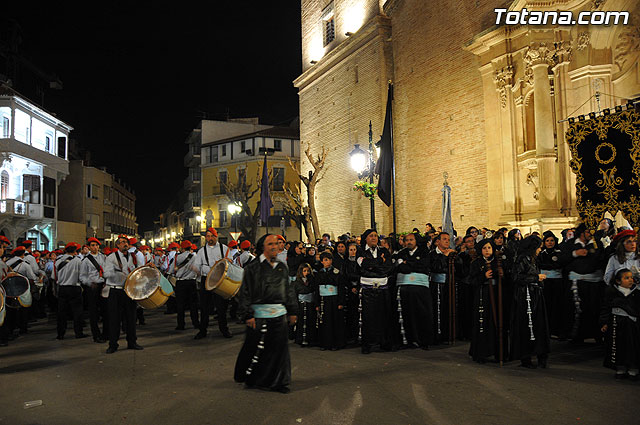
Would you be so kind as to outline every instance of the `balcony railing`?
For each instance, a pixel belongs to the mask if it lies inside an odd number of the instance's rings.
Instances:
[[[0,214],[5,214],[14,216],[18,217],[33,218],[42,218],[43,214],[43,209],[42,205],[38,204],[33,204],[21,201],[10,199],[0,200]]]
[[[201,157],[199,152],[197,153],[193,153],[190,149],[184,158],[184,166],[187,167],[194,167],[200,164],[200,161]]]
[[[199,173],[194,175],[190,173],[187,177],[184,182],[184,188],[187,190],[191,189],[196,186],[200,184],[200,177]]]

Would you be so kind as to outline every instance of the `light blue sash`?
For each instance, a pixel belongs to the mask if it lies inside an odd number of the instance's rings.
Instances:
[[[336,296],[337,294],[337,287],[333,285],[319,285],[319,292],[321,296]]]
[[[253,310],[255,318],[274,318],[282,316],[286,314],[286,308],[281,304],[252,304],[251,307]]]
[[[562,273],[558,270],[541,270],[540,273],[546,275],[547,279],[558,279],[562,278]]]
[[[596,272],[588,274],[579,274],[575,272],[571,271],[569,274],[569,279],[572,281],[577,281],[579,280],[589,282],[599,282],[603,281],[603,275],[601,270],[597,270]]]
[[[313,303],[314,301],[314,294],[312,293],[308,293],[306,294],[298,294],[298,300],[299,302],[308,303]]]
[[[432,273],[431,276],[431,281],[437,283],[443,284],[446,283],[447,275],[443,273]]]
[[[397,281],[398,285],[415,285],[424,286],[428,288],[430,284],[429,276],[425,274],[421,273],[410,273],[408,274],[398,273],[397,277]]]

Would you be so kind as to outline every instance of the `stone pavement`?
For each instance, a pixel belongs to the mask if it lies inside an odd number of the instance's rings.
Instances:
[[[146,312],[147,326],[138,326],[138,341],[145,351],[120,350],[112,355],[105,355],[106,344],[96,344],[89,338],[76,341],[70,328],[64,341],[55,340],[55,323],[40,321],[32,325],[30,333],[0,348],[0,425],[47,424],[408,424],[640,424],[640,383],[613,381],[613,371],[602,367],[601,349],[591,344],[575,348],[565,343],[554,343],[549,370],[520,369],[514,361],[500,368],[495,364],[477,365],[468,359],[466,342],[450,347],[362,355],[354,348],[333,352],[291,345],[293,377],[292,392],[286,395],[246,389],[232,380],[235,359],[243,339],[241,325],[233,325],[234,339],[225,339],[212,327],[206,340],[193,341],[194,330],[175,332],[175,315],[168,316],[159,311]],[[24,402],[42,399],[42,406],[25,409]],[[122,338],[121,348],[127,345]]]

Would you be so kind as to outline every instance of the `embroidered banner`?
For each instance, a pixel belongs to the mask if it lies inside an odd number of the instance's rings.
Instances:
[[[588,226],[595,228],[606,212],[615,215],[619,210],[634,228],[640,224],[640,113],[632,109],[609,115],[600,116],[584,121],[576,121],[570,124],[566,137],[571,153],[570,167],[576,176],[577,211]]]

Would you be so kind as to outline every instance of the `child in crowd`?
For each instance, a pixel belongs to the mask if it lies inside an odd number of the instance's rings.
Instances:
[[[343,281],[343,275],[341,271],[333,267],[333,257],[330,252],[325,251],[320,254],[320,259],[322,267],[317,274],[316,279],[316,297],[319,303],[316,308],[318,312],[318,323],[319,341],[322,350],[330,349],[333,351],[346,346],[345,325],[343,310],[345,299],[345,285]]]
[[[607,347],[604,365],[615,370],[615,379],[629,378],[636,381],[638,377],[640,362],[640,325],[638,321],[640,314],[640,291],[634,283],[632,272],[624,267],[616,273],[614,282],[605,289],[605,300],[600,317],[601,331],[606,333]]]
[[[303,347],[316,343],[317,339],[316,318],[317,316],[315,308],[316,302],[316,287],[313,276],[311,267],[307,262],[299,265],[296,276],[296,279],[293,284],[298,300],[298,309],[299,319],[296,324],[295,342]]]

